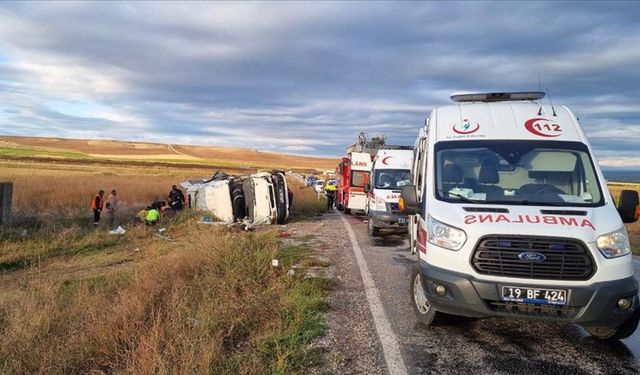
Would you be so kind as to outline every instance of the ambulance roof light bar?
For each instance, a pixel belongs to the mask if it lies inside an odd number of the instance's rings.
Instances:
[[[457,94],[451,95],[451,100],[458,103],[469,102],[489,102],[512,101],[528,101],[539,100],[545,96],[545,92],[507,92],[503,93],[483,93],[461,94]]]

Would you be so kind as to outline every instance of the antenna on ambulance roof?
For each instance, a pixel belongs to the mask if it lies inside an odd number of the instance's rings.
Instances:
[[[557,117],[557,115],[554,107],[552,103],[552,101],[549,90],[550,89],[546,88],[548,98],[552,109],[552,113],[554,117]]]
[[[541,76],[539,72],[538,73],[538,77],[539,91],[543,91],[541,89]],[[540,116],[542,115],[543,107],[541,102],[538,104],[540,105],[538,113],[538,116]]]

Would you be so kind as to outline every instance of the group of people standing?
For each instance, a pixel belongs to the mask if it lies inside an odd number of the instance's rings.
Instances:
[[[153,203],[144,210],[140,211],[137,216],[148,225],[154,225],[160,222],[161,215],[171,211],[178,211],[183,209],[186,201],[183,192],[174,185],[168,196],[168,203],[165,201],[157,201]],[[113,189],[105,201],[104,196],[104,190],[99,190],[91,202],[91,207],[93,211],[93,223],[95,226],[99,225],[103,209],[107,214],[108,227],[113,228],[115,224],[115,218],[118,207],[117,190]]]
[[[91,207],[93,211],[93,224],[97,226],[99,223],[101,217],[101,213],[104,209],[107,214],[108,222],[110,227],[113,227],[115,222],[115,215],[117,208],[118,204],[117,195],[117,190],[113,189],[105,201],[103,197],[104,197],[104,190],[100,190],[94,197],[91,203]]]

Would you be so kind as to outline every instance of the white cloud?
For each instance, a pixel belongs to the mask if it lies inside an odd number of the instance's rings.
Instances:
[[[633,142],[640,142],[636,98],[640,96],[640,31],[637,27],[640,5],[631,2],[620,5],[545,3],[372,3],[365,7],[357,3],[180,2],[160,3],[136,2],[71,2],[50,4],[0,3],[0,104],[10,111],[0,115],[0,127],[14,133],[123,138],[289,150],[308,154],[339,155],[360,131],[385,133],[393,144],[412,144],[419,128],[433,106],[449,103],[449,95],[455,91],[529,90],[537,88],[538,72],[552,89],[555,104],[568,104],[578,114],[599,155],[609,161],[610,152],[621,154],[620,163],[632,163]],[[92,102],[96,107],[75,114],[51,103]],[[616,141],[624,138],[624,150]],[[459,14],[474,15],[461,20]]]
[[[283,150],[290,151],[311,151],[315,150],[315,148],[310,146],[296,145],[290,145],[292,146],[287,146],[283,148]]]

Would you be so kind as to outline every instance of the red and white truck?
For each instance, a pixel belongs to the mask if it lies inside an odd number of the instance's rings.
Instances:
[[[367,197],[363,186],[369,182],[373,159],[376,154],[378,149],[384,147],[385,139],[382,135],[368,139],[364,133],[360,133],[356,142],[347,148],[347,155],[342,158],[336,169],[337,190],[336,197],[336,205],[339,210],[343,210],[348,214],[352,212],[363,213],[365,212]]]
[[[364,191],[364,185],[369,182],[372,162],[370,153],[360,153],[356,152],[343,157],[337,169],[337,180],[338,184],[336,200],[336,205],[339,210],[344,210],[346,214],[353,211],[360,212],[364,212],[366,205],[366,194]]]

